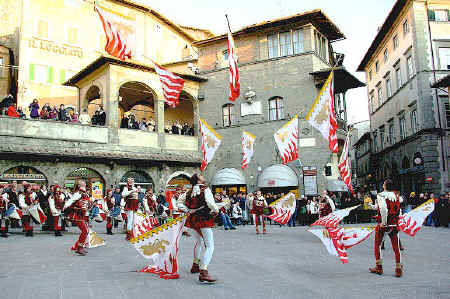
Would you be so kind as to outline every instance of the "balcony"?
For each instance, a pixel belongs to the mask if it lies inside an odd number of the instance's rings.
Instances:
[[[145,131],[94,126],[66,123],[48,120],[34,120],[5,117],[0,117],[0,152],[2,153],[61,156],[85,157],[107,159],[120,159],[166,161],[175,161],[191,163],[199,163],[201,159],[201,154],[198,147],[198,137],[194,136],[171,135]]]

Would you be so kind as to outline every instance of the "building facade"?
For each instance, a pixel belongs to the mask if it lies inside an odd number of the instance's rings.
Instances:
[[[332,67],[336,67],[335,76],[335,105],[340,127],[339,132],[339,142],[342,148],[347,130],[346,125],[345,92],[349,89],[364,85],[348,73],[337,60],[338,54],[333,52],[332,43],[345,38],[335,24],[319,9],[285,18],[264,22],[246,27],[233,33],[239,64],[241,95],[234,103],[228,100],[229,91],[227,87],[229,82],[227,36],[223,35],[193,43],[199,50],[198,68],[201,76],[209,79],[200,85],[199,96],[202,100],[200,107],[200,115],[223,137],[221,145],[207,170],[207,176],[214,186],[234,192],[242,190],[244,185],[250,191],[258,189],[279,193],[291,190],[308,195],[315,195],[325,189],[336,191],[344,191],[344,184],[338,178],[337,163],[338,155],[332,155],[328,148],[328,142],[304,120],[324,82],[330,73]],[[281,165],[281,160],[273,136],[276,131],[296,114],[299,114],[299,160],[288,165]],[[240,166],[242,158],[241,136],[244,130],[256,135],[255,152],[250,165],[242,172]]]
[[[379,190],[385,177],[400,177],[399,189],[406,193],[413,191],[420,192],[424,191],[435,192],[449,190],[449,129],[446,117],[446,108],[443,94],[429,85],[449,73],[450,25],[448,11],[450,7],[450,1],[422,1],[411,0],[396,2],[377,34],[359,66],[357,71],[364,71],[367,79],[368,107],[370,114],[374,161],[374,176]]]

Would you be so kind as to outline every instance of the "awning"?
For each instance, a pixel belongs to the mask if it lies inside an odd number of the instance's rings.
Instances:
[[[297,176],[295,172],[289,167],[285,165],[277,164],[266,168],[259,177],[258,182],[258,187],[262,188],[285,187],[293,187],[299,185]]]
[[[246,185],[245,177],[244,176],[241,171],[234,168],[224,168],[216,173],[213,178],[211,184],[211,185],[215,186],[232,185]]]
[[[316,82],[316,86],[320,87],[324,84],[328,77],[331,71],[334,71],[334,85],[335,93],[342,93],[348,91],[346,90],[367,86],[355,77],[350,73],[343,67],[334,68],[334,69],[330,68],[310,73],[310,75],[313,75]]]
[[[348,190],[348,189],[344,182],[340,180],[328,180],[327,187],[328,187],[327,190],[333,192],[347,192]]]

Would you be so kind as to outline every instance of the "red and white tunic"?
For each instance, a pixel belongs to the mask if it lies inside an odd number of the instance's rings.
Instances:
[[[36,193],[33,192],[29,193],[26,192],[19,195],[19,205],[22,210],[22,214],[26,216],[29,215],[30,215],[29,211],[29,207],[30,209],[33,204],[34,206],[37,197]]]
[[[377,195],[377,222],[382,225],[397,226],[399,218],[401,209],[400,208],[400,204],[401,202],[399,197],[393,192],[388,191],[384,191]]]
[[[61,192],[56,192],[51,195],[48,200],[50,209],[52,216],[60,216],[64,207],[65,197],[65,195]]]
[[[72,221],[86,221],[87,217],[89,214],[89,209],[91,205],[92,204],[88,194],[84,192],[77,191],[77,192],[73,194],[65,204],[64,206],[64,210],[70,207],[72,208],[72,211],[68,214],[68,219]]]
[[[267,203],[264,197],[262,196],[258,197],[255,197],[252,201],[252,202],[251,214],[259,215],[263,215],[264,213],[264,208],[268,207]]]
[[[156,206],[157,202],[156,197],[153,193],[151,196],[147,195],[144,197],[143,201],[144,209],[146,214],[149,215],[153,216],[156,210]]]
[[[123,199],[124,197],[125,205],[125,211],[134,211],[136,212],[139,208],[139,201],[137,197],[133,199],[133,193],[137,192],[137,188],[134,187],[134,185],[128,185],[123,189],[122,194]]]

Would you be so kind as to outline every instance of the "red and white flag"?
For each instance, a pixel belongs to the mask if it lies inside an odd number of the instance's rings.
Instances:
[[[201,171],[204,171],[213,158],[215,153],[220,146],[222,137],[213,129],[206,123],[206,121],[200,118],[199,121],[200,133],[201,131],[202,149],[203,159],[201,163],[201,168],[200,166]]]
[[[237,56],[235,50],[235,46],[233,37],[231,32],[229,29],[228,36],[228,59],[230,75],[230,92],[229,99],[230,101],[234,101],[239,97],[240,93],[240,82]]]
[[[241,164],[241,168],[244,169],[248,166],[254,153],[254,144],[256,139],[255,135],[252,134],[246,131],[243,131],[242,136],[242,143],[243,159]]]
[[[274,221],[283,225],[287,223],[291,218],[295,211],[296,207],[296,198],[294,193],[289,193],[281,198],[273,202],[268,206],[272,209],[272,213],[266,217]]]
[[[294,161],[299,158],[298,147],[298,115],[294,115],[296,116],[293,118],[281,128],[274,134],[274,138],[279,150],[280,156],[284,165],[292,161]]]
[[[184,86],[185,80],[164,68],[158,65],[157,63],[153,62],[153,67],[154,65],[155,70],[159,76],[162,86],[163,94],[166,104],[174,109],[179,103],[179,98],[182,90]]]
[[[151,260],[151,264],[138,271],[140,272],[151,273],[156,274],[165,279],[175,279],[179,278],[178,269],[178,263],[179,241],[187,216],[183,215],[167,223],[148,231],[136,238],[132,238],[130,242],[141,255],[145,258]]]
[[[112,22],[112,21],[108,19],[103,11],[98,7],[96,6],[94,7],[98,14],[102,23],[103,27],[107,40],[105,47],[105,51],[109,54],[122,60],[125,60],[125,58],[132,58],[132,54],[131,47],[127,43],[125,39],[119,32]]]
[[[317,96],[313,105],[306,117],[306,120],[315,128],[320,131],[323,137],[329,142],[329,146],[330,150],[334,153],[338,153],[338,148],[337,131],[338,127],[336,117],[334,111],[334,107],[333,72],[331,72],[327,80],[320,91],[318,96]]]
[[[434,201],[435,200],[431,199],[409,212],[399,217],[398,226],[400,230],[409,235],[413,237],[415,236],[422,226],[424,222],[426,217],[431,213],[432,213],[435,207]]]
[[[310,229],[309,231],[318,237],[322,242],[325,246],[329,254],[333,255],[338,256],[343,264],[348,263],[347,249],[352,247],[366,240],[375,229],[375,227],[335,227],[337,228]]]
[[[339,161],[338,168],[341,177],[343,181],[346,185],[351,194],[354,194],[351,178],[351,171],[348,159],[348,153],[349,139],[349,134],[347,134],[347,136],[341,156]]]
[[[344,218],[350,214],[351,210],[355,209],[361,205],[357,205],[355,206],[339,210],[337,210],[331,213],[326,216],[320,218],[310,225],[313,226],[323,226],[329,228],[335,228],[342,220]]]

